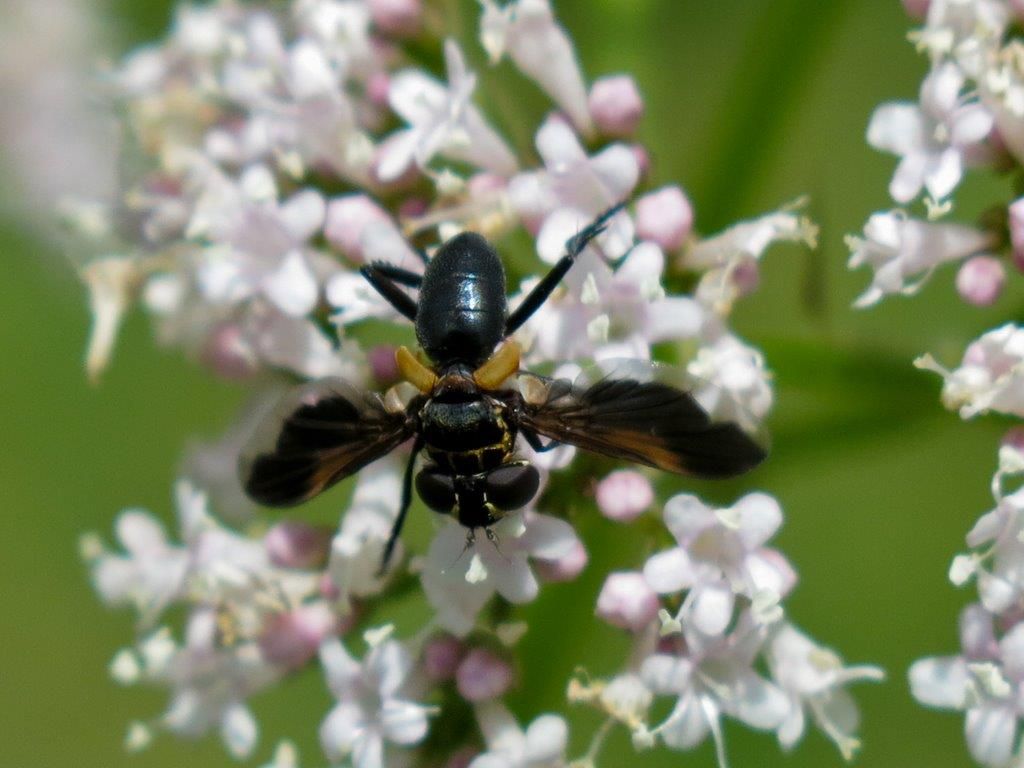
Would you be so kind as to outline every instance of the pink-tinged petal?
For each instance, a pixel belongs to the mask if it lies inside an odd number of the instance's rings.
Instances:
[[[961,613],[959,620],[959,632],[962,649],[968,657],[975,660],[994,659],[999,651],[998,644],[995,636],[994,619],[993,615],[976,603],[965,608]]]
[[[664,508],[664,519],[667,527],[680,543],[698,535],[707,528],[716,524],[715,512],[696,496],[689,494],[680,494],[669,499]]]
[[[383,699],[394,696],[401,686],[408,675],[412,665],[410,657],[401,644],[395,641],[387,641],[371,651],[368,659],[367,668],[373,679],[377,681],[378,690]]]
[[[571,208],[560,208],[548,215],[544,221],[537,236],[536,246],[538,254],[542,260],[549,264],[554,264],[565,254],[567,241],[581,231],[594,217],[579,210]]]
[[[982,604],[986,609],[995,614],[999,614],[1009,609],[1015,602],[1019,593],[1017,587],[1012,583],[1001,577],[988,572],[982,571],[977,575],[977,583],[979,595]]]
[[[403,745],[412,745],[420,742],[426,735],[428,728],[428,721],[426,710],[423,706],[410,702],[392,699],[388,699],[384,703],[381,715],[381,722],[385,736],[389,741]]]
[[[243,760],[250,756],[256,745],[258,734],[258,729],[256,721],[252,713],[244,704],[236,703],[228,707],[225,711],[221,721],[221,737],[229,752],[235,759]]]
[[[437,112],[448,99],[448,92],[441,83],[417,70],[408,69],[397,73],[391,78],[388,99],[393,110],[406,122],[413,125],[427,124],[432,123]]]
[[[636,203],[637,233],[640,238],[653,241],[666,250],[673,251],[682,247],[692,232],[694,216],[692,204],[679,186],[668,186],[642,196]]]
[[[926,170],[929,158],[923,153],[914,152],[903,157],[897,167],[889,186],[889,193],[895,201],[905,204],[914,199],[920,191],[924,183]]]
[[[959,183],[962,177],[962,156],[959,150],[949,147],[938,156],[938,162],[931,167],[925,178],[925,184],[930,195],[936,199],[943,199],[952,192]]]
[[[990,111],[980,103],[966,105],[958,111],[954,120],[951,132],[951,143],[955,146],[978,143],[985,139],[993,129],[994,119]]]
[[[563,172],[573,165],[586,161],[587,156],[578,138],[570,126],[560,119],[554,118],[548,118],[537,132],[535,139],[536,147],[545,166],[554,173]]]
[[[994,541],[1001,533],[1006,525],[1006,516],[997,508],[981,516],[976,522],[967,535],[966,540],[969,547],[976,548],[990,541]]]
[[[590,113],[600,132],[606,136],[627,137],[635,131],[644,113],[644,103],[633,78],[627,75],[603,77],[593,83],[588,100]]]
[[[609,203],[613,203],[625,200],[629,197],[639,180],[640,170],[635,154],[627,145],[617,143],[611,145],[592,157],[590,161],[590,168],[598,177],[610,198]]]
[[[289,56],[287,78],[290,91],[298,101],[313,99],[321,96],[334,94],[337,88],[337,76],[320,46],[310,41],[303,40],[295,44]]]
[[[733,506],[732,511],[739,517],[739,535],[744,544],[749,548],[758,547],[772,537],[782,523],[783,519],[781,508],[777,500],[773,497],[763,493],[751,493],[741,499]]]
[[[346,702],[337,705],[329,713],[321,725],[319,732],[321,744],[326,754],[332,759],[340,760],[351,752],[358,738],[366,730],[361,709],[356,704]]]
[[[925,124],[924,117],[916,104],[902,102],[884,104],[876,108],[870,120],[867,132],[867,141],[873,147],[903,156],[917,152],[924,142],[925,132]]]
[[[919,660],[912,664],[909,671],[909,678],[912,696],[926,706],[949,709],[960,709],[964,708],[969,676],[965,660],[958,655],[948,657],[932,657]]]
[[[773,549],[762,549],[748,555],[744,560],[743,567],[754,591],[769,590],[781,596],[786,596],[795,585],[798,577],[793,567],[781,552]]]
[[[693,663],[687,659],[664,654],[655,654],[644,660],[641,666],[640,673],[642,680],[653,693],[666,695],[671,694],[682,694],[688,691],[692,681]]]
[[[536,598],[539,590],[539,585],[529,566],[523,558],[513,556],[507,563],[503,563],[499,566],[489,568],[492,581],[499,594],[510,602],[517,604],[529,602]],[[493,560],[488,566],[496,566]]]
[[[535,719],[528,727],[526,731],[526,748],[524,754],[526,764],[547,764],[563,756],[567,743],[568,729],[564,719],[556,715],[546,714]]]
[[[119,515],[116,522],[116,536],[126,551],[136,555],[152,555],[157,552],[164,550],[167,546],[166,532],[161,524],[149,514],[141,511],[126,511]]]
[[[806,720],[803,708],[798,698],[794,697],[790,699],[790,707],[789,712],[778,728],[777,735],[781,746],[787,750],[793,747],[801,739],[805,729]]]
[[[706,584],[700,583],[692,589],[684,602],[684,609],[698,630],[707,635],[717,636],[722,633],[731,621],[735,600],[735,596],[728,584],[723,582],[714,584]]]
[[[966,736],[969,750],[974,759],[987,766],[1005,766],[1010,762],[1017,728],[1016,718],[1012,708],[1005,706],[987,705],[968,710],[965,725]]]
[[[682,750],[687,750],[697,745],[705,739],[709,730],[709,725],[698,697],[689,693],[679,699],[668,719],[660,732],[665,744],[671,748]]]
[[[280,211],[282,222],[295,242],[304,243],[318,233],[325,221],[326,204],[322,195],[312,190],[304,190],[297,193],[290,198],[281,206]]]
[[[484,648],[474,648],[459,665],[456,675],[456,686],[459,693],[467,702],[481,702],[495,699],[505,694],[513,682],[514,674],[509,661]]]
[[[937,119],[943,119],[956,108],[959,95],[964,82],[964,75],[958,66],[951,62],[947,62],[937,67],[930,72],[923,82],[920,95],[922,108],[929,114]]]
[[[595,496],[598,508],[605,517],[622,522],[628,522],[634,520],[650,507],[654,500],[654,490],[647,476],[635,470],[618,470],[611,473],[598,483]]]
[[[363,235],[371,223],[390,223],[390,216],[374,201],[364,194],[351,194],[332,199],[326,209],[326,218],[324,226],[324,234],[328,241],[346,256],[356,261],[364,261],[363,248]]]
[[[651,556],[645,564],[643,571],[644,578],[656,592],[663,594],[678,592],[693,585],[696,580],[696,576],[691,559],[685,550],[681,548],[674,548]]]
[[[263,289],[271,301],[283,312],[294,317],[299,317],[307,314],[315,307],[318,295],[317,281],[304,256],[298,251],[291,251],[284,259],[279,268],[264,278]]]
[[[337,699],[344,696],[361,676],[362,672],[360,664],[350,655],[338,639],[330,639],[322,645],[319,652],[320,661],[324,669],[328,687]]]
[[[649,308],[645,335],[650,342],[698,337],[702,332],[709,318],[708,312],[698,301],[686,296],[671,296],[651,303]]]
[[[353,768],[386,768],[384,760],[384,746],[381,734],[374,729],[367,729],[358,739],[354,747],[352,755],[352,762]]]
[[[375,175],[383,183],[395,181],[401,177],[413,164],[420,135],[416,130],[408,129],[395,132],[381,143],[378,148],[375,160]]]
[[[614,572],[607,577],[597,600],[596,615],[614,626],[638,632],[650,624],[657,615],[660,605],[657,596],[640,573],[632,572]]]
[[[1000,656],[1003,663],[1003,671],[1006,677],[1015,680],[1024,678],[1024,624],[1019,623],[1007,632],[999,642]]]
[[[547,560],[555,560],[570,555],[580,542],[571,524],[564,520],[543,514],[531,513],[526,520],[526,530],[518,541],[518,546],[535,558]]]
[[[790,702],[787,696],[776,686],[754,673],[750,673],[742,676],[736,683],[732,690],[736,718],[753,728],[765,730],[775,729],[781,725],[790,712]]]

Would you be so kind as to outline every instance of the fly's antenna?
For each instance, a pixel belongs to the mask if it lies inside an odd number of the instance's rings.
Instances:
[[[446,573],[456,565],[462,558],[475,544],[475,534],[473,529],[468,529],[465,544],[459,555],[455,558],[449,566],[442,571],[442,573]]]
[[[503,553],[499,546],[500,542],[498,536],[489,526],[485,531],[487,539],[492,543],[499,556],[507,563],[511,562],[509,558]]]

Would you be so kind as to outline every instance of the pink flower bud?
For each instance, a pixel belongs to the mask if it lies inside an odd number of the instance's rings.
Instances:
[[[908,15],[914,19],[919,20],[923,20],[926,18],[931,0],[902,0],[902,3]]]
[[[324,572],[319,579],[318,590],[321,597],[329,601],[334,601],[338,599],[341,593],[339,588],[332,578],[330,572]]]
[[[757,260],[750,260],[740,262],[732,271],[730,275],[732,281],[738,291],[740,296],[745,296],[754,292],[757,288],[760,282],[760,274]]]
[[[480,754],[477,750],[470,747],[464,747],[450,757],[447,763],[445,763],[445,768],[467,768],[474,759]]]
[[[650,154],[645,146],[636,142],[629,147],[634,156],[639,172],[639,176],[640,182],[645,181],[649,175],[651,170],[651,158]]]
[[[1008,210],[1008,220],[1010,236],[1013,252],[1013,260],[1015,265],[1019,270],[1024,271],[1024,196],[1010,204]]]
[[[264,545],[268,555],[275,565],[285,568],[312,569],[322,567],[326,562],[329,552],[333,532],[331,528],[324,526],[316,526],[298,521],[289,520],[277,523],[264,536]]]
[[[453,678],[460,664],[465,656],[466,650],[462,642],[450,635],[441,635],[428,641],[423,652],[423,666],[426,677],[435,682],[443,682]]]
[[[651,622],[657,615],[660,605],[657,595],[639,572],[614,572],[607,577],[597,600],[596,616],[615,626],[638,632]]]
[[[352,194],[332,199],[327,207],[324,233],[327,240],[344,255],[356,262],[364,261],[363,235],[369,225],[379,222],[389,222],[389,215],[370,198],[361,194]]]
[[[369,0],[369,7],[372,18],[378,29],[386,34],[397,37],[410,37],[416,35],[420,29],[422,16],[422,5],[421,0]]]
[[[1006,275],[1005,268],[1000,260],[991,256],[982,255],[973,257],[964,262],[957,274],[956,281],[956,288],[961,297],[969,303],[978,306],[988,306],[994,303],[1000,296],[1005,283]]]
[[[596,499],[599,510],[607,518],[621,522],[628,522],[634,520],[650,507],[654,499],[654,492],[650,482],[644,474],[635,470],[618,470],[611,473],[598,483],[596,491]]]
[[[513,678],[513,670],[507,661],[488,650],[483,648],[474,648],[466,657],[456,670],[456,687],[466,701],[475,702],[489,701],[502,695],[510,688]]]
[[[397,381],[399,377],[399,372],[395,355],[396,350],[394,346],[384,344],[376,346],[370,349],[367,356],[371,371],[375,379],[382,384],[387,384]]]
[[[252,378],[259,370],[258,359],[242,330],[236,323],[227,322],[219,325],[209,334],[200,354],[200,361],[217,375],[228,380],[238,381]]]
[[[1001,445],[1008,446],[1015,448],[1019,451],[1024,452],[1024,427],[1017,426],[1010,429],[1005,433],[1001,441]]]
[[[410,197],[403,200],[398,207],[398,215],[400,219],[406,219],[415,218],[424,215],[429,208],[429,202],[425,199],[421,197]]]
[[[562,582],[574,580],[585,567],[588,561],[588,555],[582,543],[578,541],[573,543],[573,548],[561,558],[554,560],[546,560],[538,559],[534,560],[535,569],[538,575],[546,582]]]
[[[685,242],[692,230],[694,213],[690,202],[678,186],[667,186],[641,197],[636,203],[636,227],[639,238],[653,241],[666,251],[678,250]]]
[[[1011,10],[1018,20],[1024,20],[1024,0],[1009,0],[1009,5]]]
[[[383,71],[379,71],[373,73],[368,79],[366,87],[366,94],[371,103],[375,106],[381,108],[385,108],[389,106],[388,97],[390,86],[390,78],[387,72]]]
[[[589,95],[589,110],[600,132],[606,136],[619,137],[629,136],[635,131],[644,112],[643,100],[632,77],[625,74],[598,79],[593,85]]]
[[[337,623],[334,614],[325,603],[313,603],[308,605],[304,605],[288,613],[274,615],[265,625],[258,641],[263,656],[270,662],[294,669],[302,666],[314,656],[325,639],[337,631]]]

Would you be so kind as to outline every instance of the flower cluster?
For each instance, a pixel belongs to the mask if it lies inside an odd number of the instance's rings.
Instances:
[[[632,78],[619,74],[587,83],[570,39],[547,0],[482,1],[478,42],[494,66],[506,59],[551,98],[555,109],[536,126],[533,149],[514,150],[481,107],[476,78],[462,45],[439,34],[419,0],[300,0],[267,8],[227,1],[180,9],[168,39],[130,54],[108,77],[124,119],[124,151],[134,172],[111,203],[66,206],[95,255],[81,269],[94,316],[86,369],[95,378],[108,365],[121,321],[136,306],[151,316],[158,342],[179,348],[218,376],[242,382],[255,392],[237,424],[220,440],[191,449],[178,490],[179,544],[146,512],[126,511],[117,523],[118,551],[89,534],[82,549],[102,599],[138,610],[138,639],[115,657],[110,671],[118,682],[156,684],[171,691],[166,711],[129,728],[128,746],[141,749],[159,730],[195,737],[217,729],[233,756],[248,757],[257,747],[258,727],[246,702],[301,668],[318,663],[337,704],[320,720],[320,741],[329,761],[366,768],[388,765],[565,766],[569,723],[558,714],[540,714],[523,730],[502,701],[517,679],[516,643],[526,629],[514,607],[535,600],[544,583],[574,579],[588,563],[587,551],[558,500],[585,483],[569,446],[543,453],[519,449],[541,472],[541,490],[530,507],[508,515],[477,543],[453,520],[443,519],[424,553],[411,556],[400,546],[385,572],[379,566],[402,496],[402,451],[361,471],[335,530],[289,521],[269,526],[242,493],[234,473],[242,445],[284,384],[333,375],[367,388],[385,388],[399,378],[390,341],[411,330],[358,273],[370,261],[421,272],[423,256],[460,230],[481,231],[503,251],[510,235],[532,243],[534,252],[507,263],[513,305],[565,251],[567,241],[601,213],[626,200],[551,297],[517,333],[526,365],[581,366],[626,358],[649,362],[654,345],[670,342],[696,397],[711,415],[755,431],[772,404],[773,391],[763,355],[728,328],[731,307],[757,287],[761,256],[776,241],[815,244],[816,228],[793,205],[703,239],[694,233],[692,204],[676,184],[649,190],[648,152],[634,138],[645,105]],[[722,717],[776,732],[783,747],[797,742],[809,717],[848,755],[855,746],[856,712],[844,685],[881,674],[874,668],[847,667],[787,621],[780,601],[796,584],[795,570],[767,542],[783,520],[778,504],[766,494],[751,494],[729,509],[711,509],[691,495],[669,499],[656,530],[667,547],[633,572],[612,574],[595,602],[598,615],[635,637],[635,650],[614,678],[570,685],[570,700],[590,702],[609,715],[586,756],[592,765],[609,728],[627,726],[637,747],[690,748],[711,735],[725,764]],[[659,504],[647,473],[622,469],[596,484],[596,505],[608,518],[624,522],[650,515]],[[390,600],[421,593],[432,618],[409,638],[377,625]],[[465,739],[451,744],[429,737],[438,718],[470,717],[476,722],[442,729]],[[655,696],[675,697],[673,713],[658,725],[647,718]],[[295,748],[283,742],[273,764],[296,766]]]
[[[997,302],[1009,274],[1024,265],[1024,199],[997,201],[977,226],[952,221],[953,195],[968,169],[1018,173],[1024,161],[1024,38],[1019,34],[1024,8],[1011,0],[905,0],[904,6],[922,24],[910,38],[931,63],[917,102],[883,103],[872,115],[866,136],[870,145],[901,157],[889,188],[893,201],[904,206],[923,196],[925,217],[915,217],[903,209],[875,213],[866,224],[863,237],[849,237],[851,267],[869,264],[875,272],[872,283],[855,304],[866,307],[889,295],[916,293],[935,269],[946,263],[960,263],[955,283],[958,294],[971,305],[986,306]],[[909,671],[913,694],[925,705],[966,710],[966,740],[973,758],[985,766],[1017,765],[1024,755],[1018,706],[1019,654],[1024,602],[1017,584],[1022,566],[1020,492],[1006,493],[1003,482],[1024,468],[1019,431],[1010,430],[999,452],[999,468],[991,484],[997,508],[981,518],[966,537],[972,552],[955,557],[949,575],[955,585],[977,582],[979,602],[965,609],[960,620],[962,656],[919,660]],[[960,364],[951,370],[926,353],[914,363],[943,377],[942,403],[966,420],[990,412],[1024,417],[1024,390],[1021,364],[1024,359],[1024,329],[1011,322],[987,332],[967,346]]]

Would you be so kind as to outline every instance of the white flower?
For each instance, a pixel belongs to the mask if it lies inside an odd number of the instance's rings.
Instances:
[[[492,63],[497,63],[507,52],[522,72],[537,82],[565,112],[583,134],[590,134],[593,128],[585,84],[571,41],[565,31],[556,22],[548,0],[516,0],[501,7],[493,0],[480,0],[483,9],[480,25],[481,42],[489,55]]]
[[[413,162],[425,169],[437,153],[503,175],[510,175],[518,169],[515,157],[503,140],[469,101],[476,84],[476,76],[467,70],[462,54],[456,43],[450,40],[444,45],[449,84],[447,88],[432,77],[418,70],[409,69],[396,73],[391,82],[389,98],[392,108],[411,126],[393,136],[386,147],[382,148],[377,171],[379,178],[385,182],[399,178]]]
[[[338,532],[332,543],[329,565],[329,573],[343,600],[352,597],[369,597],[382,591],[390,574],[380,574],[383,552],[397,515],[401,492],[403,456],[379,460],[360,472],[351,501],[342,518]],[[401,561],[403,544],[399,541],[392,556],[391,567]]]
[[[460,637],[472,630],[478,613],[496,592],[511,603],[524,603],[532,601],[538,593],[539,585],[528,563],[529,558],[554,561],[572,554],[579,541],[571,526],[563,520],[530,511],[511,513],[492,527],[494,542],[479,535],[472,544],[467,540],[468,530],[452,519],[446,519],[432,541],[421,575],[421,580],[428,599],[438,613],[437,620],[440,625]]]
[[[249,756],[256,744],[258,732],[256,721],[244,701],[279,679],[283,670],[266,662],[254,642],[227,644],[221,643],[216,612],[211,609],[194,612],[189,618],[185,644],[179,648],[170,643],[166,649],[158,651],[144,643],[140,647],[140,654],[145,662],[145,680],[166,685],[172,689],[171,703],[158,722],[163,728],[186,737],[197,738],[218,727],[226,747],[233,756],[240,759]]]
[[[401,692],[413,666],[407,650],[397,641],[385,640],[372,647],[361,663],[352,658],[339,640],[331,640],[321,647],[320,655],[330,690],[338,702],[320,726],[320,737],[323,748],[331,760],[339,761],[350,757],[354,768],[383,768],[389,763],[385,761],[385,742],[403,746],[411,746],[423,740],[427,733],[429,708],[401,697]]]
[[[793,210],[782,210],[756,219],[739,223],[718,234],[701,240],[684,253],[682,264],[688,268],[704,272],[696,291],[696,298],[723,317],[729,313],[736,298],[750,290],[757,283],[759,260],[771,244],[782,242],[802,242],[812,249],[817,247],[818,228],[806,217]]]
[[[323,225],[326,204],[322,196],[313,189],[301,191],[279,205],[276,182],[270,171],[261,165],[246,169],[236,184],[216,173],[212,174],[198,203],[189,228],[191,236],[207,236],[214,244],[206,249],[198,274],[199,284],[210,301],[232,304],[260,293],[285,314],[298,317],[309,313],[318,301],[319,289],[307,244]]]
[[[725,333],[714,340],[702,345],[687,366],[687,372],[695,378],[695,397],[708,414],[716,421],[736,423],[746,431],[756,433],[762,421],[772,407],[774,397],[770,382],[771,373],[767,370],[762,353],[731,334]]]
[[[487,745],[488,751],[474,758],[467,768],[562,768],[566,767],[565,753],[568,737],[568,728],[564,719],[556,715],[548,714],[539,716],[523,731],[508,710],[501,703],[489,703],[476,706],[476,716]]]
[[[920,289],[937,266],[973,255],[994,246],[995,238],[991,233],[957,224],[927,222],[910,218],[899,211],[872,214],[864,229],[864,238],[849,236],[846,242],[851,251],[848,267],[852,269],[867,264],[874,270],[873,283],[855,302],[856,307],[865,307],[876,303],[885,296],[898,293],[911,295]],[[920,276],[916,283],[908,283],[908,279]]]
[[[664,267],[664,255],[659,247],[647,241],[634,247],[620,266],[614,270],[589,249],[580,256],[566,280],[565,288],[542,305],[517,336],[527,349],[530,362],[538,362],[617,357],[650,359],[650,345],[661,341],[696,338],[703,333],[709,314],[689,296],[666,296],[661,284]],[[523,285],[520,295],[525,295],[533,284],[531,280]]]
[[[1024,509],[1024,488],[998,499],[997,507],[979,518],[967,536],[967,544],[972,548],[989,547],[984,553],[973,560],[979,595],[982,603],[987,610],[997,614],[1004,613],[1019,604],[1024,591]],[[988,567],[983,568],[982,563],[989,563]]]
[[[1012,324],[1007,324],[983,335],[968,346],[960,367],[952,371],[943,368],[928,354],[915,361],[915,366],[939,373],[944,379],[942,398],[946,408],[957,410],[964,420],[989,411],[1024,416],[1024,337],[1024,329]]]
[[[564,254],[566,241],[610,207],[628,198],[639,179],[639,167],[634,152],[622,143],[611,144],[592,157],[588,156],[571,127],[559,118],[548,118],[536,133],[535,144],[546,168],[542,171],[523,173],[511,179],[508,192],[512,205],[529,227],[538,229],[537,252],[545,262],[554,263]],[[634,229],[632,220],[624,210],[608,221],[606,231],[595,240],[608,258],[619,258],[633,245]]]
[[[781,744],[789,749],[802,737],[805,726],[805,712],[809,712],[812,718],[837,745],[846,760],[850,760],[861,742],[853,736],[860,718],[855,703],[843,686],[859,680],[882,680],[885,674],[878,667],[868,666],[846,667],[833,651],[819,646],[788,622],[775,629],[767,645],[766,656],[772,677],[790,699],[790,711],[777,733]]]
[[[657,695],[677,696],[676,704],[666,720],[652,730],[670,749],[687,750],[702,742],[710,732],[714,740],[720,768],[727,766],[721,720],[723,714],[733,717],[755,729],[768,730],[777,729],[788,715],[790,704],[782,690],[759,675],[752,666],[764,640],[763,634],[745,615],[728,635],[708,636],[684,627],[683,650],[679,653],[655,653],[642,663],[640,675],[647,687]]]
[[[1002,638],[996,639],[992,616],[979,605],[971,605],[962,612],[960,622],[962,654],[957,656],[924,658],[915,662],[909,672],[912,694],[923,704],[937,708],[966,710],[966,733],[968,748],[976,761],[994,768],[1009,765],[1015,747],[1020,715],[1019,702],[1024,691],[1024,624],[1015,624]]]
[[[732,508],[712,509],[692,495],[678,495],[666,502],[664,514],[666,524],[680,546],[653,555],[645,564],[644,577],[657,592],[665,594],[689,590],[680,612],[681,620],[691,621],[705,635],[718,635],[724,631],[732,619],[736,595],[742,595],[752,600],[765,594],[783,597],[795,584],[796,576],[786,559],[777,551],[763,547],[782,523],[782,514],[777,502],[767,494],[753,493],[742,498]]]
[[[975,151],[992,129],[993,117],[986,107],[976,101],[971,102],[960,97],[965,78],[959,67],[951,63],[944,63],[935,68],[922,83],[920,105],[905,103],[884,104],[875,110],[868,129],[867,140],[872,146],[895,153],[902,158],[890,185],[890,194],[898,203],[907,203],[914,199],[924,186],[933,199],[940,200],[948,196],[960,182],[964,165],[970,152]]]
[[[951,55],[971,76],[976,76],[983,60],[983,53],[1000,39],[1011,18],[1010,10],[1005,0],[930,0],[925,27],[913,36],[931,53],[934,62],[939,62]]]

